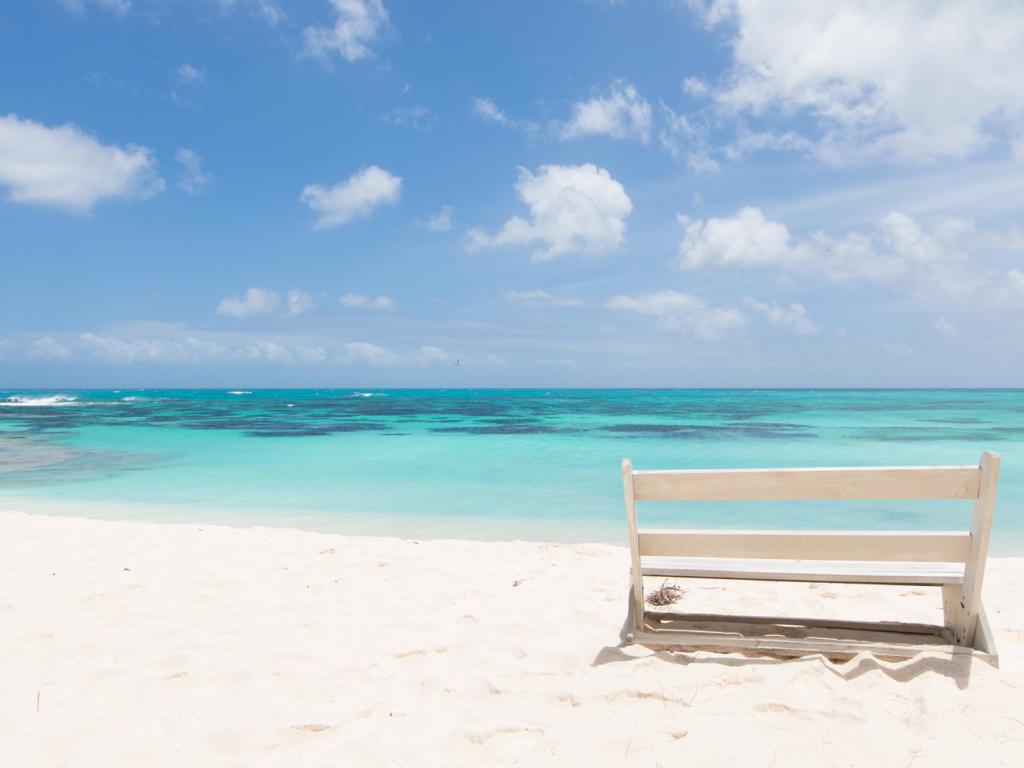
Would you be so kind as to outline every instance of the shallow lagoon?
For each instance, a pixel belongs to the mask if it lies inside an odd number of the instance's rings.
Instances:
[[[625,542],[619,461],[629,455],[637,468],[800,466],[975,463],[982,450],[998,450],[1004,458],[993,546],[995,554],[1024,554],[1024,390],[233,390],[0,391],[0,507],[105,517],[296,527],[370,535]],[[966,529],[971,505],[961,502],[800,502],[781,504],[721,503],[647,503],[639,511],[644,523],[707,527]]]

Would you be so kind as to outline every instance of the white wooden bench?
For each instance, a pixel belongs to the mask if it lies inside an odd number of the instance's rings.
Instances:
[[[998,660],[993,638],[980,601],[999,471],[1000,456],[986,451],[977,466],[634,471],[629,458],[622,465],[631,555],[632,583],[627,641],[651,647],[770,653],[784,656],[819,652],[831,657],[847,657],[864,650],[880,656],[908,657],[929,649],[976,653],[995,665]],[[711,614],[687,614],[645,610],[644,576],[781,581],[936,586],[942,589],[944,625]],[[880,532],[664,530],[638,528],[636,502],[654,500],[809,500],[956,499],[974,501],[970,531],[949,532]]]

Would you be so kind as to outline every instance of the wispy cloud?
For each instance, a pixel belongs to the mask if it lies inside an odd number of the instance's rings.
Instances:
[[[260,18],[273,28],[285,20],[286,15],[278,3],[273,0],[219,0],[221,7],[225,14],[233,12],[239,6],[247,6]]]
[[[342,351],[335,357],[335,361],[341,363],[364,363],[373,366],[424,366],[442,363],[449,363],[455,359],[454,355],[437,346],[425,345],[413,350],[400,352],[390,348],[367,342],[352,342],[344,345]]]
[[[446,232],[451,230],[455,209],[451,206],[447,205],[443,205],[439,212],[426,218],[420,222],[422,226],[431,231],[440,232]]]
[[[86,14],[88,6],[92,6],[112,13],[117,16],[122,17],[126,15],[130,10],[132,4],[131,0],[60,0],[62,6],[73,14],[80,17]]]
[[[242,297],[228,297],[222,300],[216,309],[217,314],[235,318],[246,318],[257,315],[263,315],[275,313],[281,304],[281,298],[276,292],[261,288],[253,287],[248,289]]]
[[[695,295],[669,290],[664,290],[651,293],[635,295],[618,295],[609,300],[606,306],[610,309],[654,317],[659,328],[670,331],[677,331],[700,340],[713,341],[721,338],[729,333],[743,328],[747,323],[747,318],[741,310],[732,306],[718,307],[710,305],[703,299]]]
[[[381,0],[331,0],[335,15],[334,23],[329,26],[314,26],[306,28],[304,35],[306,53],[326,63],[338,56],[348,62],[354,62],[374,56],[371,46],[378,41],[389,22],[388,12]]]
[[[505,114],[491,99],[478,97],[473,100],[472,105],[472,113],[487,122],[493,122],[502,125],[508,124],[509,119]]]
[[[720,166],[708,141],[708,132],[706,126],[701,123],[696,123],[684,114],[679,114],[665,103],[661,101],[662,126],[658,133],[659,144],[675,159],[685,159],[690,167],[697,172],[714,172],[719,170]]]
[[[575,308],[584,306],[583,300],[577,297],[561,296],[556,296],[542,290],[534,290],[530,291],[509,291],[504,294],[507,301],[533,307],[542,307],[546,306],[570,308]]]
[[[540,131],[540,124],[533,121],[514,118],[507,115],[492,99],[484,97],[476,97],[471,103],[471,110],[474,115],[483,122],[497,124],[517,131],[529,137],[537,136]]]
[[[176,69],[176,74],[178,83],[185,86],[205,86],[207,83],[206,75],[204,71],[194,66],[187,63],[183,63]]]
[[[961,336],[961,332],[958,326],[943,317],[939,317],[933,324],[932,327],[941,335],[948,338],[957,338]]]
[[[285,343],[272,339],[255,339],[241,343],[207,338],[205,334],[195,333],[179,338],[125,338],[113,335],[88,332],[78,335],[75,346],[89,357],[111,364],[126,365],[150,363],[167,364],[194,364],[204,362],[247,362],[277,364],[317,364],[329,360],[329,352],[325,347]]]
[[[652,129],[652,109],[650,103],[642,98],[633,84],[620,80],[612,83],[606,92],[597,94],[593,98],[575,103],[572,108],[572,118],[558,127],[558,133],[562,139],[573,139],[589,136],[606,136],[618,139],[636,139],[646,144],[650,140]]]
[[[187,148],[180,148],[176,151],[175,158],[182,168],[182,175],[178,182],[178,187],[190,194],[195,195],[201,194],[213,180],[212,174],[204,171],[202,159],[194,150]]]
[[[315,301],[311,295],[299,289],[292,289],[287,292],[286,298],[287,300],[287,312],[289,316],[297,316],[305,313],[311,310],[315,305]]]
[[[483,366],[494,366],[503,364],[501,356],[482,354],[471,356],[457,355],[434,344],[396,348],[369,341],[282,334],[225,333],[165,324],[144,324],[137,330],[91,331],[30,337],[19,343],[9,339],[0,339],[0,352],[9,359],[62,363],[90,360],[115,366],[253,364],[294,366],[331,365],[412,368],[451,364],[457,360]]]
[[[392,125],[412,128],[420,131],[427,132],[437,125],[439,117],[427,107],[420,105],[405,107],[398,107],[391,110],[382,117],[383,121]]]
[[[198,100],[199,94],[209,86],[207,75],[205,71],[189,63],[182,63],[174,71],[174,85],[170,92],[170,99],[179,106],[198,110],[200,105]]]
[[[26,356],[32,359],[53,360],[66,360],[72,356],[72,351],[67,345],[57,341],[48,335],[31,340],[26,346]]]
[[[570,140],[593,136],[605,136],[618,139],[634,139],[646,144],[650,139],[653,127],[652,106],[641,96],[634,85],[622,80],[615,80],[605,91],[596,93],[590,98],[573,103],[571,116],[565,121],[553,120],[543,124],[535,121],[511,117],[490,98],[484,97],[473,98],[470,111],[481,121],[509,128],[531,138],[542,136],[553,139]]]
[[[370,297],[360,294],[355,294],[352,293],[343,295],[339,301],[340,305],[350,308],[358,308],[376,310],[390,310],[396,308],[396,302],[391,297],[385,296]]]
[[[745,306],[762,315],[773,325],[779,326],[787,329],[798,335],[804,335],[816,333],[817,329],[815,325],[810,319],[804,306],[798,303],[792,303],[787,306],[780,306],[774,301],[766,303],[751,297],[746,297],[743,302]]]

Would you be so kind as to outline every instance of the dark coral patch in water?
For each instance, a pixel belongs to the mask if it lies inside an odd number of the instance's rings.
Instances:
[[[431,428],[430,432],[443,433],[456,433],[486,435],[499,435],[549,434],[573,431],[568,429],[538,425],[507,424],[507,425],[474,426],[456,427],[441,427]]]

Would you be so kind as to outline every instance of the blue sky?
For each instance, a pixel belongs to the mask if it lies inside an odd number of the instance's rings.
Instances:
[[[657,0],[434,3],[392,0],[42,0],[0,8],[0,386],[1019,386],[1024,378],[1024,63],[1024,5],[1006,2],[851,3]]]

